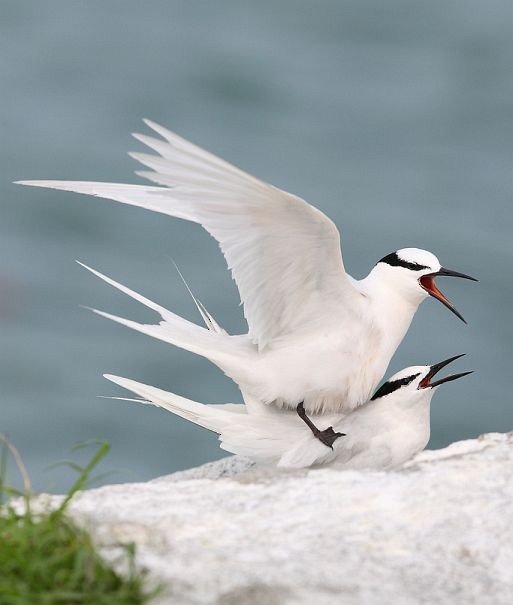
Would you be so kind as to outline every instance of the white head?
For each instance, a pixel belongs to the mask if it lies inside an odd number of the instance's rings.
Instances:
[[[464,319],[449,300],[438,289],[435,283],[435,276],[450,276],[477,281],[476,279],[465,274],[444,268],[434,254],[425,250],[414,248],[404,248],[387,255],[380,260],[373,269],[372,274],[379,276],[380,280],[392,288],[412,304],[417,305],[429,295],[440,301],[463,321],[466,323]]]
[[[441,384],[452,381],[472,373],[471,371],[450,375],[432,382],[432,378],[443,368],[455,360],[465,355],[461,354],[429,366],[412,366],[402,370],[395,374],[380,387],[371,398],[371,401],[382,401],[406,407],[410,407],[424,402],[429,403],[435,391]]]

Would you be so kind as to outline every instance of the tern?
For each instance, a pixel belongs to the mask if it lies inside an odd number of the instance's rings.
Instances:
[[[394,468],[404,463],[427,445],[430,435],[430,404],[432,396],[440,385],[468,375],[468,371],[447,376],[434,381],[435,374],[462,355],[458,355],[429,366],[412,366],[398,372],[380,387],[369,401],[346,415],[330,414],[315,417],[315,424],[321,427],[333,426],[342,436],[330,448],[320,442],[294,412],[276,410],[271,423],[264,417],[247,413],[244,404],[202,404],[169,392],[125,378],[106,374],[106,378],[143,398],[126,400],[160,407],[218,434],[221,448],[229,452],[245,456],[258,463],[293,469],[321,466],[330,466],[338,468],[384,470]]]
[[[20,184],[70,191],[102,197],[199,223],[217,240],[238,287],[249,329],[247,334],[231,336],[199,327],[98,272],[93,273],[159,313],[163,321],[156,325],[145,325],[108,314],[103,315],[130,327],[205,357],[220,368],[239,385],[245,399],[287,409],[295,409],[305,418],[306,414],[348,412],[367,401],[383,376],[393,355],[406,333],[419,304],[429,296],[436,298],[462,320],[462,316],[435,284],[436,276],[449,276],[478,281],[468,275],[444,268],[433,253],[416,248],[403,248],[382,257],[364,279],[356,280],[345,271],[337,227],[322,212],[297,196],[281,190],[252,176],[151,121],[144,120],[161,138],[135,134],[136,138],[159,155],[132,153],[133,157],[151,170],[136,173],[158,184],[154,186],[78,181],[19,181]],[[334,436],[329,432],[319,438],[329,442]]]

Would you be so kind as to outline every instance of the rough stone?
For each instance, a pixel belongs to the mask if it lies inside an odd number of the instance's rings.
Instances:
[[[107,486],[79,494],[70,508],[71,515],[90,528],[106,557],[115,558],[119,542],[133,541],[137,544],[138,562],[167,587],[155,604],[256,605],[388,605],[432,604],[443,605],[511,605],[513,601],[513,434],[488,434],[477,439],[455,443],[442,450],[424,452],[394,472],[368,472],[317,470],[289,473],[257,469],[249,460],[233,457],[145,483]]]

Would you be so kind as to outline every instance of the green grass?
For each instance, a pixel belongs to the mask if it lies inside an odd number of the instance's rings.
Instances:
[[[118,574],[99,556],[88,532],[78,527],[66,514],[66,510],[74,495],[88,484],[93,470],[109,450],[108,444],[100,443],[89,463],[83,467],[71,462],[78,474],[78,478],[57,509],[40,513],[33,512],[32,503],[33,497],[28,475],[17,450],[4,436],[0,434],[3,447],[0,457],[0,605],[144,605],[158,592],[154,588],[151,592],[145,588],[143,574],[137,571],[134,564],[135,548],[133,544],[122,545],[122,567],[127,571],[122,575]],[[23,477],[24,488],[21,493],[9,487],[6,483],[7,460],[9,451],[14,458]],[[22,506],[14,506],[12,497],[23,497]]]

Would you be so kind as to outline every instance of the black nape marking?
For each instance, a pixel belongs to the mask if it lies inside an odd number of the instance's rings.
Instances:
[[[398,266],[412,270],[416,271],[425,269],[429,269],[430,267],[413,262],[409,262],[402,259],[398,257],[397,252],[393,252],[382,258],[377,262],[382,262],[390,265],[391,266]]]
[[[375,393],[372,397],[371,401],[389,394],[393,392],[401,387],[409,384],[416,378],[421,374],[417,373],[410,376],[403,378],[395,380],[388,381],[381,386]]]

